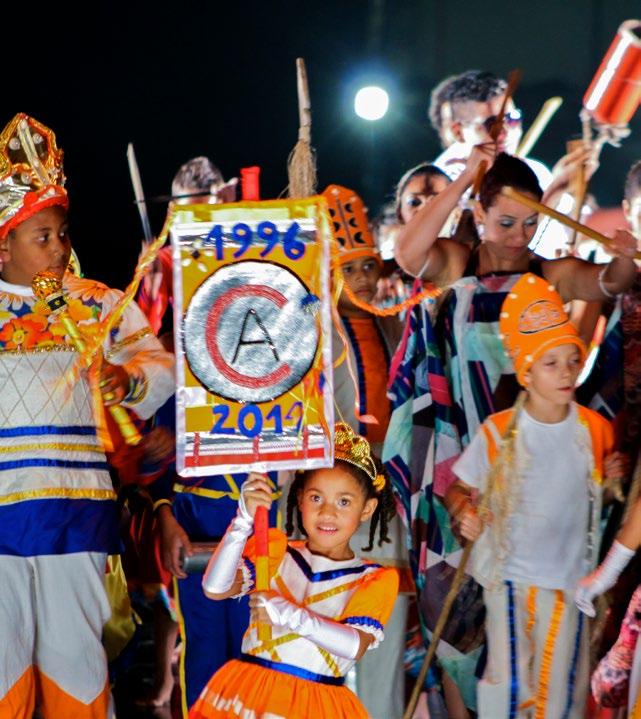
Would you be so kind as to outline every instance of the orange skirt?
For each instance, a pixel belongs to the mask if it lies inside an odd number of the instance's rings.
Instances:
[[[239,719],[261,719],[265,714],[271,719],[317,719],[322,716],[334,719],[367,719],[369,715],[360,701],[347,687],[324,684],[239,660],[231,660],[224,665],[210,680],[189,713],[189,719]]]

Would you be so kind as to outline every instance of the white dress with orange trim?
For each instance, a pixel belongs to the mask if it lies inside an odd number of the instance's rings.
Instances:
[[[279,627],[272,627],[272,639],[262,644],[258,639],[256,623],[251,623],[243,639],[241,659],[229,662],[214,675],[190,712],[190,719],[229,717],[285,719],[304,719],[310,717],[368,717],[367,713],[358,699],[344,684],[344,677],[355,662],[330,653],[310,640]],[[271,529],[269,546],[271,589],[288,599],[317,613],[371,634],[375,638],[369,648],[375,648],[383,639],[384,626],[391,613],[398,590],[398,575],[396,571],[356,557],[341,562],[312,554],[303,541],[288,542],[282,531]],[[244,579],[243,594],[254,589],[255,545],[252,537],[245,548],[243,568]]]

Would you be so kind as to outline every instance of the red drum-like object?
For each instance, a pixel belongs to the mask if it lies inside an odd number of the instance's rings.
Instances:
[[[241,168],[241,192],[243,201],[260,201],[260,190],[259,183],[260,167],[256,166]]]
[[[641,20],[628,20],[621,24],[613,41],[590,85],[583,99],[583,105],[597,123],[612,125],[626,125],[634,114],[641,102]]]

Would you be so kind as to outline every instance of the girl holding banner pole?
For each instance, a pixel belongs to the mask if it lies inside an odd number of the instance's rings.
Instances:
[[[256,539],[252,536],[257,508],[272,506],[271,487],[262,475],[251,474],[243,488],[238,513],[209,564],[202,583],[206,594],[214,600],[251,593],[251,605],[257,613],[257,621],[271,624],[272,640],[261,641],[256,624],[252,622],[244,638],[241,659],[229,662],[213,676],[189,714],[190,719],[235,717],[246,714],[292,719],[308,717],[368,717],[365,708],[343,684],[346,673],[367,650],[376,647],[383,638],[383,628],[392,611],[398,587],[398,572],[357,557],[350,547],[350,540],[361,524],[370,521],[370,545],[378,529],[380,543],[386,541],[388,523],[394,514],[394,501],[389,479],[379,472],[366,439],[354,434],[349,425],[335,425],[336,460],[333,467],[300,472],[291,487],[288,503],[288,530],[293,530],[292,516],[295,510],[299,526],[307,538],[307,542],[288,542],[284,533],[272,528],[269,533],[270,591],[258,592],[255,585]]]

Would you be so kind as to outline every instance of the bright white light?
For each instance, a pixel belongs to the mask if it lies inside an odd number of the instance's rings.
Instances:
[[[356,94],[354,101],[354,109],[356,114],[362,118],[371,121],[380,120],[386,113],[389,106],[389,97],[387,92],[382,88],[375,86],[368,86],[360,89]]]

